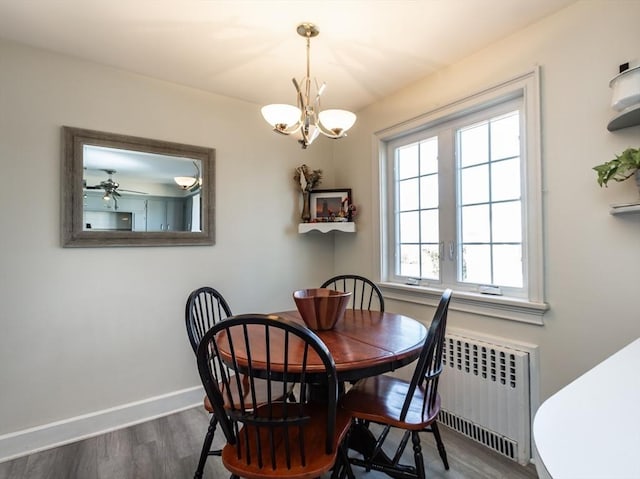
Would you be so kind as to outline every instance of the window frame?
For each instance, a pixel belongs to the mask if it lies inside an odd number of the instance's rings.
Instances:
[[[507,294],[499,296],[461,289],[457,290],[451,308],[486,316],[521,321],[534,324],[543,324],[543,316],[548,307],[544,299],[542,196],[539,78],[539,67],[516,77],[410,120],[374,133],[374,158],[379,166],[373,180],[376,186],[379,227],[373,244],[378,256],[380,285],[388,298],[415,303],[435,304],[444,287],[432,281],[427,284],[415,281],[399,282],[394,278],[393,247],[395,231],[390,195],[394,194],[393,159],[389,157],[389,145],[401,138],[406,139],[439,126],[472,117],[476,113],[513,100],[522,101],[521,122],[524,126],[521,133],[522,174],[522,218],[525,235],[523,239],[523,279],[526,286],[526,295],[520,297]],[[457,160],[445,163],[446,168],[456,168]]]

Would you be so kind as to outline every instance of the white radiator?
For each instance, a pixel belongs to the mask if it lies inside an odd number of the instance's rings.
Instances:
[[[530,416],[530,361],[529,352],[504,345],[455,334],[446,334],[443,357],[444,369],[439,382],[442,410],[439,417],[439,422],[524,465],[529,463],[531,451]]]

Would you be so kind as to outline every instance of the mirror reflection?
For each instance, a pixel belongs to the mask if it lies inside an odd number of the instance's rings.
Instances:
[[[63,166],[63,246],[125,246],[214,244],[214,149],[63,126],[64,145]]]
[[[83,230],[103,231],[115,230],[124,231],[201,231],[201,160],[89,145],[83,145]]]

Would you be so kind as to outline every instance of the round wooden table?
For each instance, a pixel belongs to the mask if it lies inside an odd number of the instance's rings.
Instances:
[[[314,331],[325,344],[333,356],[339,381],[353,381],[395,370],[416,360],[418,358],[428,330],[419,322],[409,317],[398,314],[385,312],[353,310],[349,309],[342,320],[338,322],[332,330]],[[304,324],[297,310],[274,313],[275,315]],[[295,355],[290,353],[289,360],[291,364],[298,360]]]
[[[343,319],[338,322],[332,330],[314,331],[327,346],[335,362],[339,382],[347,382],[392,371],[411,363],[417,359],[427,334],[425,326],[413,319],[399,314],[376,311],[347,310]],[[249,334],[252,339],[251,354],[254,367],[264,364],[266,370],[266,352],[264,346],[264,328],[249,326]],[[284,371],[285,365],[280,363],[284,355],[284,336],[275,333],[270,339],[271,351],[271,370],[276,373]],[[290,345],[287,354],[288,359],[286,369],[292,374],[302,363],[302,349]],[[273,313],[278,317],[304,324],[297,310]],[[242,341],[237,338],[235,342],[237,360],[242,364],[247,355]],[[314,369],[324,372],[324,368],[317,357],[309,359],[310,367],[309,373],[313,373]],[[223,358],[227,353],[224,346],[221,351]]]
[[[337,323],[333,329],[324,331],[314,331],[326,345],[334,360],[339,384],[395,370],[416,360],[419,356],[427,334],[427,328],[418,321],[403,315],[385,312],[352,310],[348,309],[342,320]],[[287,367],[278,359],[283,357],[284,345],[283,335],[275,333],[268,339],[271,349],[270,374],[286,371],[295,374],[296,370],[302,363],[302,349],[290,344],[287,354]],[[367,456],[371,455],[375,445],[375,438],[367,428],[357,424],[351,429],[349,447]],[[262,363],[266,368],[266,357],[264,328],[249,326],[249,336],[253,338],[251,349],[252,366],[258,369]],[[319,373],[317,382],[310,392],[311,397],[325,397],[323,381],[326,373],[318,357],[311,354],[308,360],[308,374],[312,374],[316,367]],[[274,317],[278,317],[304,324],[297,310],[273,313]],[[236,357],[240,365],[247,354],[242,340],[238,337],[234,341]],[[391,464],[391,460],[380,450],[375,462]],[[219,351],[223,357],[228,353],[223,346]],[[254,371],[259,377],[261,371]]]

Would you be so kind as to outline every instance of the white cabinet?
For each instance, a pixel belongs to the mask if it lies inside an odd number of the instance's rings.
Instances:
[[[92,211],[116,211],[129,213],[130,212],[146,212],[146,201],[144,197],[121,196],[116,200],[112,199],[106,200],[104,198],[104,193],[100,191],[95,191],[91,192],[85,192],[83,200],[83,206],[85,210]]]
[[[167,224],[168,230],[183,231],[185,230],[184,220],[185,216],[185,204],[184,200],[179,198],[167,200]]]
[[[123,194],[116,200],[103,200],[104,192],[100,191],[88,191],[84,193],[83,204],[83,212],[105,212],[132,213],[132,231],[185,231],[185,209],[187,202],[185,198],[137,196]]]
[[[184,201],[179,198],[151,198],[147,200],[147,231],[184,231]]]
[[[85,193],[83,199],[83,206],[85,210],[90,211],[114,211],[114,200],[104,200],[103,198],[104,194],[99,192],[93,192],[91,193]]]
[[[129,197],[121,196],[116,202],[112,199],[108,200],[103,200],[104,192],[100,191],[87,191],[83,197],[83,208],[85,229],[94,228],[94,226],[86,226],[96,220],[96,216],[90,214],[94,212],[131,213],[128,221],[132,221],[130,229],[133,231],[146,231],[146,198],[134,196]],[[119,229],[110,227],[106,229]],[[87,219],[87,212],[89,215]]]

